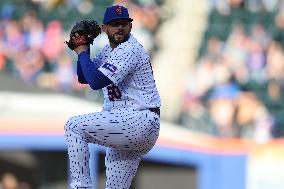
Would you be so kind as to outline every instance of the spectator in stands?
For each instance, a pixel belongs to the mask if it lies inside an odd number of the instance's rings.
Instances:
[[[284,56],[282,47],[280,43],[275,41],[272,41],[269,46],[267,50],[267,58],[266,75],[267,73],[266,79],[271,79],[280,80],[278,81],[283,80],[284,74]]]
[[[57,66],[55,69],[55,86],[57,90],[71,93],[74,89],[75,84],[77,80],[77,76],[72,60],[65,54],[63,54],[58,61]]]
[[[41,73],[44,65],[44,59],[41,53],[38,51],[34,49],[27,49],[25,50],[20,52],[16,55],[14,60],[16,71],[18,78],[28,83],[36,83],[38,77]]]
[[[56,63],[58,59],[62,53],[64,49],[63,37],[62,25],[60,21],[58,20],[54,20],[50,22],[47,25],[46,31],[43,44],[42,50],[45,57],[52,70],[55,68],[56,64]]]
[[[15,174],[8,172],[6,173],[4,173],[0,181],[0,189],[31,189],[31,187],[29,183],[21,181],[19,181]]]
[[[214,87],[213,85],[212,87],[209,102],[210,114],[212,118],[214,124],[217,130],[217,135],[221,137],[235,137],[235,131],[234,124],[235,118],[236,104],[235,102],[240,91],[238,84],[234,80],[229,68],[226,63],[224,58],[219,64],[215,65],[214,73],[215,79]]]
[[[264,142],[268,140],[272,137],[273,119],[272,117],[267,110],[267,109],[257,96],[252,92],[242,92],[238,97],[236,105],[237,105],[236,118],[236,122],[238,126],[238,136],[244,138],[252,138],[259,142]]]
[[[19,189],[19,183],[17,178],[14,174],[10,173],[6,173],[2,176],[0,184],[0,189]]]
[[[25,35],[26,45],[29,49],[30,48],[36,49],[36,50],[41,52],[42,50],[43,43],[45,34],[43,22],[37,18],[36,14],[32,11],[33,12],[27,12],[20,21],[20,22],[22,26],[24,35]]]
[[[250,73],[250,79],[255,81],[258,83],[262,83],[266,80],[265,69],[266,64],[265,47],[264,45],[259,42],[263,39],[261,39],[257,40],[256,38],[248,37],[246,41],[247,50],[246,65],[247,68],[249,73]]]
[[[14,20],[11,20],[6,23],[6,24],[4,36],[4,46],[5,48],[3,49],[5,54],[9,59],[13,60],[14,58],[17,54],[18,53],[25,49],[25,41],[24,36],[21,30],[21,27],[18,22]]]

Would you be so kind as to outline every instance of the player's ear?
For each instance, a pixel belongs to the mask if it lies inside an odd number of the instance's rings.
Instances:
[[[102,25],[102,28],[103,32],[107,32],[107,26],[106,25]]]
[[[130,28],[130,32],[132,29],[132,22],[131,21],[129,26]]]

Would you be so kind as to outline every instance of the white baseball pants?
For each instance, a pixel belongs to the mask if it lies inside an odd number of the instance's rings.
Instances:
[[[107,147],[105,160],[106,172],[106,189],[128,189],[135,174],[142,156],[149,151],[154,145],[159,135],[160,119],[158,115],[148,110],[141,110],[137,111],[130,109],[116,109],[109,111],[104,111],[71,117],[65,124],[65,135],[68,146],[68,152],[70,164],[71,180],[71,189],[91,189],[92,187],[89,168],[89,154],[88,143],[95,143]]]

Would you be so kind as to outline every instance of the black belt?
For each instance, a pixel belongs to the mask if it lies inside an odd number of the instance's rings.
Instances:
[[[149,108],[149,111],[153,112],[160,116],[160,108],[156,107],[154,108]]]

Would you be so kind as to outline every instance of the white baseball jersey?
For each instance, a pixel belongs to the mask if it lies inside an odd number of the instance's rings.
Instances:
[[[135,174],[142,156],[150,150],[155,144],[159,134],[160,124],[160,118],[158,114],[148,109],[160,107],[160,98],[156,88],[148,55],[134,37],[130,36],[129,40],[112,49],[108,44],[94,60],[95,63],[99,65],[99,70],[114,83],[104,88],[103,87],[104,99],[103,111],[97,112],[71,117],[65,124],[65,135],[68,146],[68,152],[70,160],[71,180],[71,189],[89,189],[93,188],[90,176],[89,163],[89,154],[88,143],[94,143],[107,147],[105,163],[106,167],[106,185],[105,189],[128,189]]]
[[[155,83],[149,57],[140,43],[132,36],[130,36],[129,40],[121,44],[113,50],[108,44],[96,58],[100,60],[101,66],[100,64],[99,70],[115,84],[103,88],[104,97],[105,101],[103,106],[104,110],[109,110],[115,108],[132,108],[136,110],[151,108],[156,107],[160,107],[160,99]]]

